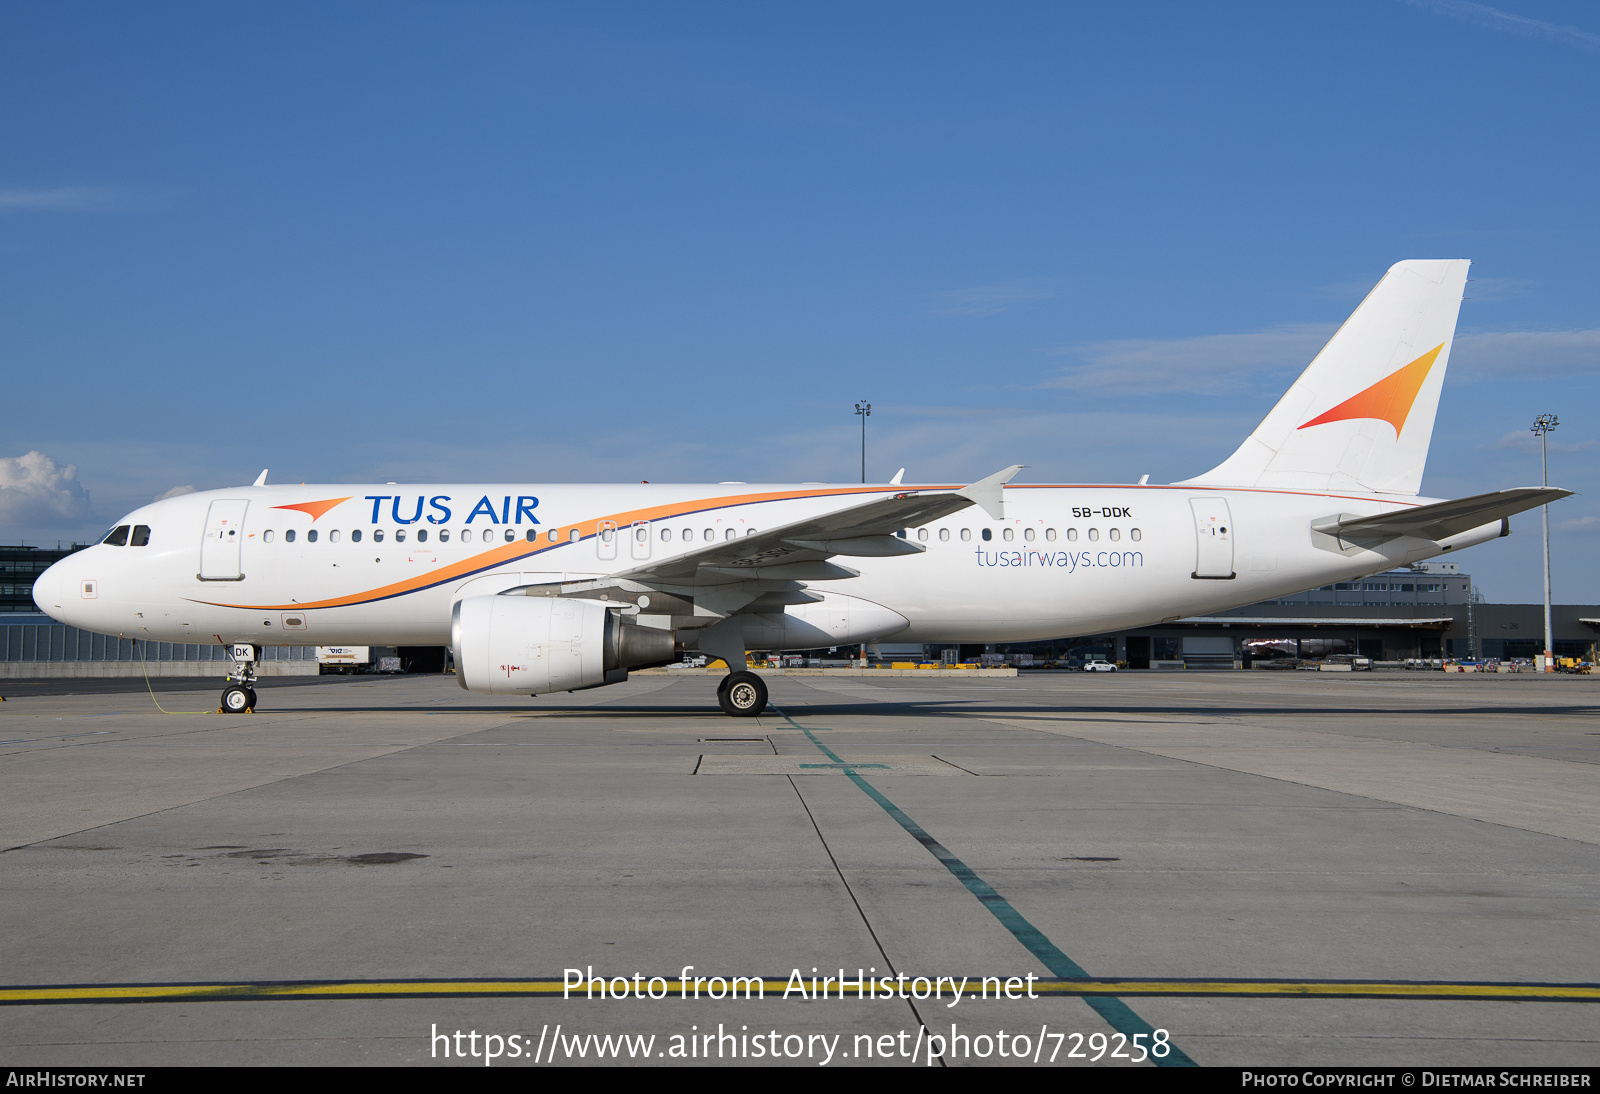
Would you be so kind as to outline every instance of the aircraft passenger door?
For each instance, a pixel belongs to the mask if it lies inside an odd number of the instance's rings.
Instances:
[[[608,520],[600,522],[596,539],[597,558],[603,561],[615,560],[617,556],[617,549],[618,529],[616,523]]]
[[[210,503],[202,543],[198,579],[206,581],[237,581],[244,577],[241,568],[242,528],[248,500],[217,500]]]
[[[635,560],[649,560],[651,552],[651,533],[650,521],[638,521],[633,524],[631,530],[631,557]]]
[[[1202,579],[1231,579],[1235,577],[1234,563],[1233,526],[1227,501],[1219,497],[1190,498],[1190,504],[1194,515],[1197,540],[1196,567],[1191,577]]]

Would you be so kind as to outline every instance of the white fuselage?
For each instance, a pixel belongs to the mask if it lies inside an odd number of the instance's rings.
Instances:
[[[92,631],[165,641],[308,645],[448,645],[452,605],[462,598],[511,588],[615,574],[754,530],[764,530],[917,487],[898,486],[618,485],[258,486],[190,494],[153,503],[125,516],[120,525],[149,528],[145,546],[99,544],[61,560],[37,580],[34,600],[51,617]],[[828,633],[839,642],[890,638],[910,642],[1008,642],[1096,633],[1222,610],[1415,561],[1500,535],[1499,521],[1443,541],[1395,538],[1372,550],[1346,545],[1311,530],[1312,523],[1338,514],[1372,515],[1428,503],[1426,498],[1184,486],[1007,486],[1002,520],[974,506],[904,535],[927,550],[919,555],[838,559],[860,576],[808,584],[810,590],[858,606]]]

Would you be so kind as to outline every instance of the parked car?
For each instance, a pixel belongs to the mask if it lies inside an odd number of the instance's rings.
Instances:
[[[1083,671],[1088,672],[1117,672],[1117,666],[1103,659],[1096,658],[1085,662],[1083,666]]]

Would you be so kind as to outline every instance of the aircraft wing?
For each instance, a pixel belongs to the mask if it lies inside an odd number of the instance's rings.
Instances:
[[[958,491],[904,492],[719,543],[622,571],[612,577],[646,584],[661,583],[677,586],[711,586],[746,580],[824,580],[857,576],[857,571],[825,561],[833,556],[878,557],[923,553],[923,546],[894,536],[895,531],[938,519],[986,500],[984,488],[994,486],[994,493],[1020,466]]]
[[[1438,541],[1486,524],[1571,495],[1573,491],[1557,488],[1517,488],[1442,502],[1374,516],[1329,518],[1312,523],[1313,530],[1344,539],[1382,539],[1410,536]]]
[[[575,597],[617,601],[618,605],[649,604],[651,612],[700,616],[708,622],[755,606],[764,611],[823,599],[804,590],[803,582],[852,578],[860,572],[828,561],[832,556],[875,557],[921,554],[925,547],[893,535],[897,530],[926,523],[977,504],[1000,520],[1003,514],[1002,487],[1023,465],[1015,465],[959,490],[905,491],[675,555],[592,580],[518,587],[504,595]]]

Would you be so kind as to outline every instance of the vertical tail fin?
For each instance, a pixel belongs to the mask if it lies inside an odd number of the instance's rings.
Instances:
[[[1220,466],[1184,484],[1418,494],[1469,265],[1468,260],[1409,260],[1394,264],[1241,447]]]

